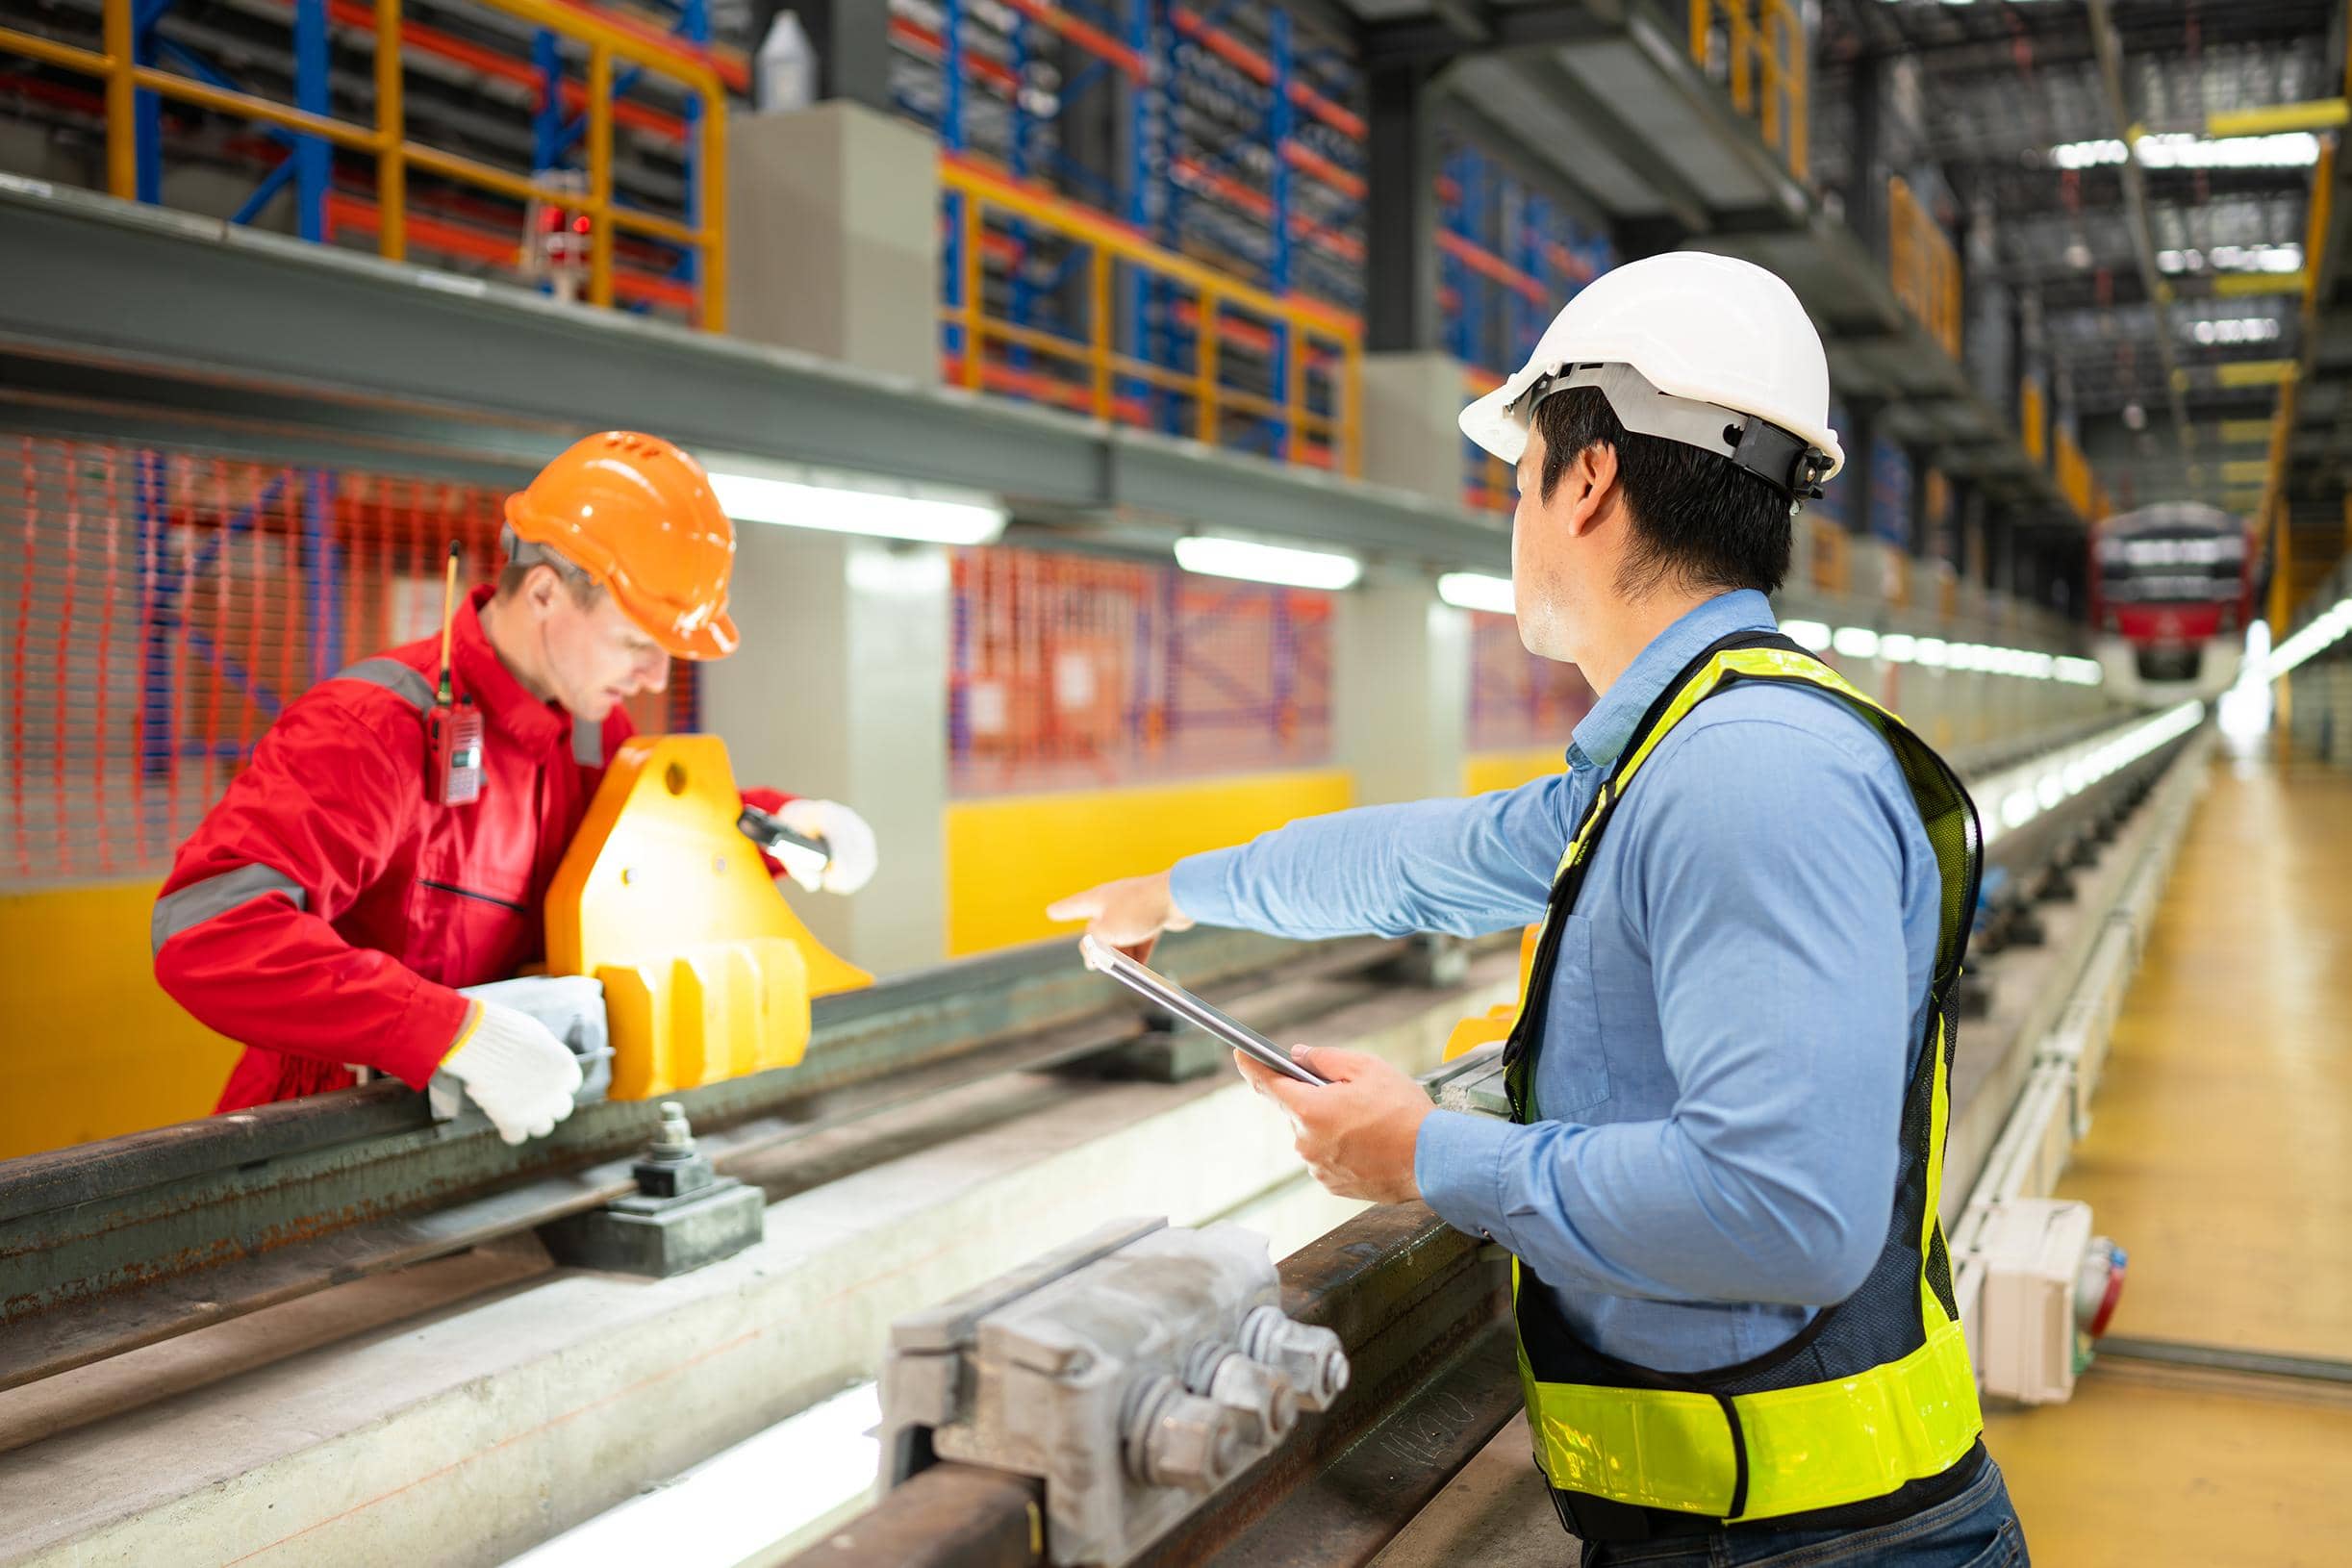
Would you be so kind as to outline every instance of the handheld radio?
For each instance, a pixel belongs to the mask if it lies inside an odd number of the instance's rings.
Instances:
[[[456,579],[463,544],[452,540],[445,564],[440,674],[435,705],[428,716],[429,755],[427,783],[429,798],[437,805],[465,805],[474,802],[481,793],[484,728],[482,716],[469,697],[454,700],[451,671],[451,643]]]

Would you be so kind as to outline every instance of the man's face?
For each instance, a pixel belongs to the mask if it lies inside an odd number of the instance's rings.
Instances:
[[[1516,619],[1524,647],[1544,658],[1562,659],[1566,638],[1562,620],[1567,554],[1564,518],[1555,518],[1541,493],[1546,445],[1541,430],[1532,427],[1515,471],[1517,493],[1512,535],[1512,572]]]
[[[1515,612],[1523,645],[1537,656],[1567,663],[1579,662],[1580,628],[1599,597],[1614,594],[1620,530],[1609,525],[1617,471],[1615,450],[1606,444],[1591,445],[1569,462],[1549,500],[1541,493],[1547,447],[1541,428],[1531,428],[1514,475],[1519,494],[1513,519],[1512,548]]]
[[[530,608],[540,627],[547,663],[548,681],[558,701],[576,718],[599,723],[622,701],[641,693],[659,693],[666,688],[670,657],[621,612],[609,594],[596,594],[594,602],[584,607],[566,584],[550,582],[551,593],[529,593]]]

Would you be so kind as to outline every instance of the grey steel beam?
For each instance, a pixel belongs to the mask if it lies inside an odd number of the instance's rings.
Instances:
[[[1439,556],[1507,573],[1509,553],[1507,526],[1471,521],[1403,491],[1332,480],[1262,459],[1122,430],[1110,437],[1111,487],[1127,512],[1176,519],[1200,518],[1220,527],[1424,560]]]
[[[1606,230],[1612,225],[1609,206],[1598,196],[1589,183],[1529,141],[1526,137],[1468,96],[1442,90],[1437,112],[1441,125],[1479,143],[1492,160],[1585,226]]]
[[[1599,146],[1650,186],[1686,234],[1704,234],[1712,227],[1712,217],[1705,199],[1638,129],[1626,123],[1553,58],[1511,61],[1511,67],[1535,87],[1544,96],[1570,114]],[[1564,168],[1573,168],[1576,147],[1558,148],[1555,157]]]
[[[1469,56],[1538,47],[1604,36],[1616,31],[1581,0],[1563,0],[1559,3],[1495,5],[1482,0],[1450,0],[1425,16],[1365,25],[1360,32],[1360,61],[1365,69],[1405,61],[1432,66]]]
[[[2087,9],[2107,106],[2117,136],[2125,141],[2127,155],[2119,169],[2140,278],[2155,314],[2159,355],[2164,369],[2168,398],[2178,441],[2184,448],[2194,448],[2196,437],[2181,389],[2178,353],[2169,309],[2172,291],[2159,273],[2143,173],[2133,151],[2135,122],[2128,107],[2123,73],[2123,48],[2112,18],[2111,0],[2088,0]]]
[[[1141,512],[1185,524],[1246,526],[1277,537],[1380,551],[1429,565],[1495,569],[1508,547],[1492,523],[1398,492],[1043,410],[865,373],[809,356],[547,300],[533,293],[0,176],[0,412],[17,428],[196,443],[280,460],[360,462],[469,479],[510,480],[594,429],[651,425],[694,449],[977,490],[1002,496],[1017,515],[1051,520]]]

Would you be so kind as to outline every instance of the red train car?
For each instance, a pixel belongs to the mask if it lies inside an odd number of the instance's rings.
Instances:
[[[2089,609],[2096,646],[2110,691],[2125,699],[2156,704],[2191,696],[2215,697],[2235,680],[2254,605],[2256,538],[2247,520],[2202,503],[2160,503],[2109,518],[2092,532]]]

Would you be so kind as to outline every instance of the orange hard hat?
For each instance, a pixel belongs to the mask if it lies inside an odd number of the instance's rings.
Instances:
[[[583,439],[547,465],[525,490],[507,497],[505,522],[518,541],[552,551],[607,589],[625,615],[672,656],[688,659],[724,658],[741,641],[726,609],[729,578],[736,545],[733,524],[720,506],[704,469],[695,458],[666,440],[633,432],[612,431]]]

